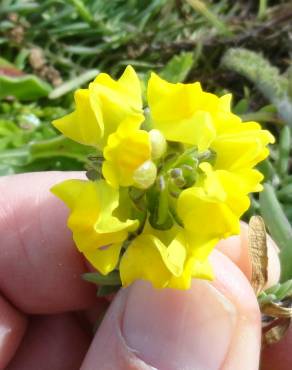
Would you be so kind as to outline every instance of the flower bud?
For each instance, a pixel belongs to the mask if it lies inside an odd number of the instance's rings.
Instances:
[[[162,133],[158,130],[156,129],[152,129],[149,133],[150,137],[151,147],[151,156],[154,160],[158,159],[165,153],[167,144],[165,138]]]
[[[154,163],[150,160],[146,161],[140,166],[135,170],[133,177],[135,184],[135,186],[142,189],[146,189],[150,187],[154,182],[156,178],[157,173],[157,169]]]

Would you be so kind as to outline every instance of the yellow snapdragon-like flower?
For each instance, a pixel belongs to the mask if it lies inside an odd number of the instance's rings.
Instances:
[[[101,74],[85,89],[78,90],[75,94],[76,108],[74,112],[53,122],[55,126],[65,135],[74,140],[102,151],[92,161],[87,174],[90,181],[80,180],[68,180],[53,187],[52,191],[67,204],[70,210],[68,224],[78,249],[102,275],[119,272],[121,286],[127,286],[138,279],[150,280],[155,288],[166,288],[189,289],[192,278],[213,279],[213,270],[207,258],[219,240],[240,233],[239,220],[250,205],[249,193],[262,190],[263,175],[254,167],[270,153],[266,146],[274,141],[273,136],[256,122],[242,122],[240,118],[232,113],[230,106],[231,94],[218,97],[202,90],[200,83],[183,84],[168,83],[152,72],[147,88],[147,106],[143,112],[140,82],[132,67],[127,67],[121,77],[116,81],[106,74]],[[91,178],[90,170],[95,174]]]
[[[196,185],[187,189],[182,191],[179,197],[177,206],[178,214],[182,219],[187,235],[187,240],[192,246],[192,254],[198,258],[204,260],[219,240],[240,232],[239,221],[240,217],[249,207],[249,199],[247,196],[248,190],[234,175],[222,170],[214,171],[209,163],[203,163],[199,166],[202,172],[201,178]]]
[[[103,148],[106,144],[108,136],[116,130],[121,122],[125,119],[140,117],[142,112],[142,102],[140,81],[133,68],[128,66],[118,81],[113,80],[110,76],[104,73],[99,74],[94,81],[90,84],[88,89],[80,89],[75,92],[75,100],[76,108],[74,112],[69,114],[62,118],[53,121],[53,125],[66,136],[82,144],[89,145],[99,148]]]
[[[123,286],[127,286],[136,280],[141,279],[151,281],[154,287],[159,288],[165,288],[188,289],[190,285],[192,277],[208,279],[213,279],[213,272],[207,258],[200,260],[196,259],[189,255],[190,249],[186,240],[183,228],[177,226],[167,231],[159,231],[152,228],[148,224],[143,231],[129,246],[121,260],[120,267],[120,273]]]
[[[230,109],[231,95],[227,94],[221,97],[203,91],[199,83],[185,84],[179,83],[175,84],[166,82],[153,73],[148,84],[148,101],[153,122],[153,126],[161,131],[168,140],[194,145],[201,151],[212,149],[216,154],[215,169],[224,169],[235,172],[240,175],[242,170],[253,167],[268,156],[267,144],[274,142],[274,137],[266,130],[262,130],[259,124],[255,122],[241,122],[240,118],[232,113]],[[248,174],[244,170],[244,175]]]
[[[73,233],[73,238],[77,247],[93,265],[95,267],[105,275],[115,268],[118,262],[122,244],[127,238],[129,232],[135,230],[138,226],[138,221],[129,219],[124,220],[120,220],[118,215],[113,215],[119,205],[119,192],[111,187],[104,181],[97,182],[81,180],[67,180],[54,186],[51,190],[54,194],[64,201],[71,211],[68,220],[68,226]]]

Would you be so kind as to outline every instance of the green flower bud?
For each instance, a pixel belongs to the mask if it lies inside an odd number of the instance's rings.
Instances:
[[[150,160],[144,162],[141,166],[136,169],[134,173],[133,178],[135,182],[135,186],[141,189],[146,189],[150,187],[155,181],[157,173],[157,169],[155,164]]]
[[[164,153],[166,152],[167,144],[165,138],[162,133],[158,130],[156,129],[152,129],[149,133],[150,137],[151,147],[151,158],[155,160],[161,158]]]

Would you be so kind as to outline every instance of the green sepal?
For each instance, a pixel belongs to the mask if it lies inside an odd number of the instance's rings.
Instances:
[[[97,296],[100,297],[108,296],[109,295],[115,293],[119,290],[121,286],[117,285],[103,285],[99,287],[97,291]]]
[[[115,270],[110,273],[106,275],[103,275],[98,272],[88,273],[82,274],[82,278],[87,281],[101,286],[119,286],[121,285],[121,281],[119,271]]]

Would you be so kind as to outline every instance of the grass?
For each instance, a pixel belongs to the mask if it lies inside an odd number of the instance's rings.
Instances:
[[[72,109],[74,89],[87,84],[101,70],[117,77],[127,64],[132,64],[139,73],[142,81],[146,81],[149,71],[153,69],[172,82],[200,80],[205,89],[221,94],[228,91],[234,94],[234,111],[245,120],[255,120],[271,130],[277,138],[277,142],[273,147],[270,159],[260,165],[266,181],[265,189],[259,197],[253,196],[251,209],[245,216],[246,220],[253,214],[262,214],[270,232],[280,246],[284,281],[292,277],[292,230],[292,174],[291,143],[292,109],[292,70],[291,64],[292,46],[289,36],[292,30],[292,4],[286,1],[250,1],[154,0],[41,0],[0,0],[0,174],[5,175],[29,171],[48,170],[76,170],[84,168],[89,150],[60,136],[49,123]]]

